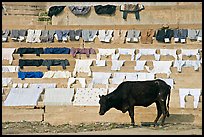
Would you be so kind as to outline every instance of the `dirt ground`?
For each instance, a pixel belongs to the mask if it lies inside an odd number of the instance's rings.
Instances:
[[[167,134],[174,135],[202,135],[202,126],[198,126],[187,123],[166,123],[163,127],[158,125],[159,126],[154,127],[151,123],[142,123],[141,126],[137,126],[133,127],[128,124],[105,123],[94,123],[88,124],[83,123],[76,125],[65,124],[61,125],[52,125],[48,123],[44,122],[29,122],[23,121],[21,122],[3,122],[2,125],[2,133],[3,135],[10,134],[24,134],[31,135],[29,134],[42,135],[55,135],[53,134],[71,135],[116,135],[114,134],[121,135],[119,134],[128,135],[169,135]]]

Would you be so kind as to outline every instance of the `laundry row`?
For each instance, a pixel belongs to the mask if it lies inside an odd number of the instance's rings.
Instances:
[[[134,13],[135,15],[136,20],[140,20],[140,17],[139,12],[145,9],[144,6],[144,5],[137,3],[139,4],[124,4],[120,6],[120,11],[123,12],[123,16],[122,16],[125,21],[127,18],[128,13]],[[117,6],[108,4],[106,5],[95,5],[94,8],[96,14],[101,16],[102,15],[106,15],[111,16],[115,15],[116,9]],[[67,6],[67,7],[74,15],[78,17],[83,16],[85,16],[90,13],[91,9],[91,6]],[[48,11],[48,16],[52,17],[54,15],[56,16],[62,12],[66,6],[51,6]]]
[[[92,75],[91,81],[88,85],[87,83],[87,79],[82,77],[73,77],[71,73],[72,72],[53,71],[55,72],[50,71],[52,72],[46,72],[43,76],[43,73],[41,72],[20,72],[18,73],[18,77],[22,79],[29,78],[66,78],[68,79],[67,86],[69,88],[71,88],[72,84],[76,82],[77,80],[80,83],[82,88],[88,87],[92,87],[91,88],[95,86],[95,84],[102,84],[108,88],[109,84],[115,84],[117,85],[123,82],[124,81],[138,81],[153,80],[155,79],[155,75],[154,73],[140,72],[116,72],[112,74],[113,73],[101,72],[93,72]],[[8,85],[12,85],[12,87],[17,88],[26,88],[30,87],[30,83],[29,85],[28,83],[23,85],[21,83],[20,85],[13,82],[12,78],[8,78],[4,77],[2,79],[2,87],[7,87]],[[173,88],[174,80],[169,78],[165,78],[167,79],[162,79],[164,80]],[[42,87],[47,86],[44,84],[32,84],[33,86]],[[55,87],[56,87],[56,84],[55,84],[50,86]],[[66,76],[62,75],[65,74]],[[111,78],[111,82],[110,80]]]
[[[186,43],[186,39],[188,38],[192,41],[202,41],[202,30],[200,29],[170,29],[162,28],[157,30],[151,29],[138,30],[134,29],[128,30],[91,30],[87,29],[81,30],[83,29],[73,30],[35,30],[31,29],[9,30],[7,29],[2,31],[2,40],[3,42],[7,42],[9,37],[14,41],[21,41],[19,42],[25,41],[28,43],[42,43],[47,42],[51,43],[54,42],[54,37],[57,41],[62,42],[75,41],[79,41],[80,38],[82,38],[84,42],[92,42],[97,38],[102,42],[106,43],[110,43],[111,41],[115,41],[124,43],[128,42],[129,43],[138,43],[140,40],[142,44],[149,44],[153,43],[154,36],[158,42],[166,43],[170,43],[173,37],[175,43]]]
[[[74,95],[74,88],[57,88],[49,87],[39,88],[32,86],[34,87],[24,88],[11,88],[11,89],[6,99],[3,103],[3,106],[36,106],[43,91],[44,89],[44,96],[43,101],[44,105],[57,105],[57,106],[62,105],[66,105],[85,106],[98,106],[99,104],[99,95],[105,95],[113,91],[114,91],[115,88],[108,88],[110,89],[104,88],[76,88],[76,92]],[[194,96],[193,103],[194,108],[198,108],[198,104],[200,96],[202,95],[201,90],[200,88],[180,88],[179,91],[179,98],[180,106],[181,108],[185,108],[185,102],[186,104],[185,97],[189,95]],[[3,93],[3,89],[2,87],[2,91]]]
[[[147,60],[135,60],[135,65],[133,69],[136,71],[141,71],[146,69],[147,71],[155,74],[160,73],[166,73],[168,78],[170,76],[171,72],[171,67],[176,67],[178,72],[182,72],[182,67],[193,67],[194,71],[198,71],[201,66],[202,62],[201,60],[184,60],[164,61],[151,61],[153,65],[153,69],[150,70],[150,66],[147,65]],[[19,59],[19,66],[2,66],[2,72],[19,72],[19,78],[23,78],[24,80],[25,75],[30,75],[30,73],[30,72],[23,73],[19,71],[21,70],[19,69],[23,70],[24,66],[35,66],[37,67],[42,66],[46,66],[47,70],[51,70],[51,66],[62,66],[62,69],[66,70],[66,66],[70,66],[69,61],[65,59],[66,60],[41,60],[43,59],[37,60],[29,60]],[[76,59],[76,61],[73,72],[73,76],[76,77],[76,74],[81,72],[83,73],[87,73],[88,77],[92,75],[91,66],[94,66],[93,63],[94,60],[90,59],[86,59],[80,60],[82,59]],[[111,62],[111,66],[110,70],[117,71],[121,70],[121,67],[124,66],[125,60],[112,60]],[[106,60],[96,60],[96,66],[98,67],[102,67],[106,66]],[[43,75],[41,73],[41,75],[39,77]],[[25,74],[28,73],[29,73],[29,74]]]
[[[179,55],[177,49],[131,49],[125,48],[111,49],[105,48],[107,49],[99,48],[96,50],[92,48],[66,48],[62,47],[64,48],[44,48],[46,49],[40,48],[18,48],[17,50],[14,48],[2,48],[2,60],[9,60],[9,64],[12,64],[13,58],[13,54],[20,54],[20,58],[21,56],[22,58],[23,54],[36,54],[36,56],[40,56],[40,54],[70,54],[74,57],[76,57],[76,54],[86,54],[87,58],[89,58],[90,54],[97,54],[96,59],[97,60],[101,60],[101,57],[105,56],[106,57],[111,56],[111,59],[114,60],[118,60],[120,57],[120,55],[131,55],[131,61],[135,60],[139,60],[143,55],[150,55],[154,56],[155,60],[160,60],[160,57],[163,56],[172,56],[176,59],[174,60],[182,60],[182,59],[184,55],[190,57],[195,55],[197,60],[202,60],[200,55],[202,51],[202,49],[181,49],[180,48],[181,52]]]

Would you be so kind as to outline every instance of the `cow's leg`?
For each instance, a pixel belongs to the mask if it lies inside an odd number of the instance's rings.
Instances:
[[[156,100],[157,112],[157,116],[155,120],[154,121],[154,126],[156,126],[157,122],[159,119],[162,113],[161,106],[159,102],[157,101]]]
[[[162,100],[160,102],[163,115],[161,124],[163,127],[165,120],[165,119],[168,114],[168,112],[166,106],[166,101]]]
[[[134,118],[134,106],[131,106],[128,110],[130,118],[131,118],[131,125],[134,126],[135,125]]]

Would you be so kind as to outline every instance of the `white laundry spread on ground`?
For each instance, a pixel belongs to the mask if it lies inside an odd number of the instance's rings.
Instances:
[[[44,105],[52,105],[56,106],[63,105],[72,105],[72,99],[74,95],[74,88],[46,88],[45,90],[44,97],[44,101],[43,99]]]
[[[41,88],[11,88],[11,89],[6,99],[3,103],[3,106],[36,106],[39,99],[40,95],[43,91],[43,89]]]
[[[136,60],[136,67],[135,65],[134,70],[141,71],[139,70],[144,70],[145,67],[144,67],[146,63],[146,60]]]
[[[107,88],[109,83],[109,78],[111,77],[111,73],[99,72],[93,72],[93,77],[92,75],[93,78],[89,86],[89,88],[95,87],[94,86],[94,84],[105,84]]]
[[[182,61],[182,56],[185,55],[189,57],[195,55],[198,60],[198,58],[200,58],[199,50],[197,49],[181,49],[181,54],[178,55],[180,61],[181,59]],[[196,56],[196,55],[197,55],[198,56]]]
[[[109,56],[113,54],[115,54],[115,49],[104,49],[98,48],[97,59],[98,60],[102,59],[101,58],[101,56]]]
[[[13,83],[12,86],[14,88],[28,88],[29,87],[29,83]]]
[[[131,61],[135,60],[134,59],[135,53],[135,49],[122,48],[118,48],[118,53],[124,55],[131,55]]]
[[[2,66],[2,72],[18,72],[20,68],[19,66]]]
[[[178,50],[174,49],[160,49],[160,55],[164,55],[165,56],[170,55],[174,57],[176,60],[177,58],[177,56],[176,51]]]
[[[71,84],[72,84],[77,81],[79,81],[79,83],[80,83],[82,88],[85,88],[86,86],[86,79],[84,78],[78,78],[70,77],[68,80],[68,84],[67,88],[70,88]]]
[[[73,72],[73,76],[75,77],[77,72],[81,72],[88,73],[88,76],[91,76],[91,71],[90,67],[92,64],[93,60],[89,59],[79,60],[81,59],[76,59],[75,67]]]
[[[55,83],[33,83],[28,85],[30,86],[28,87],[33,88],[56,88],[57,84]]]
[[[13,54],[15,50],[15,48],[2,48],[2,60],[9,60],[9,64],[12,64],[13,60]]]
[[[9,85],[7,84],[12,84],[12,78],[3,78],[2,76],[2,86],[5,87]]]
[[[46,72],[45,72],[42,78],[67,78],[71,77],[71,72],[67,71],[48,71]]]
[[[125,61],[126,60],[112,60],[112,63],[111,70],[115,70],[116,71],[120,70],[120,69],[123,65]]]
[[[198,107],[199,97],[201,94],[201,89],[197,88],[179,88],[180,103],[180,107],[183,108],[185,108],[185,96],[190,94],[190,95],[194,96],[194,108],[197,108]]]
[[[148,72],[156,74],[157,73],[166,73],[168,78],[169,78],[169,77],[171,73],[170,67],[172,66],[172,61],[153,61],[153,67],[154,67],[151,71],[148,66],[145,66]]]
[[[106,66],[106,60],[96,60],[96,66]]]
[[[73,103],[74,106],[99,106],[99,99],[100,101],[99,95],[106,95],[107,93],[107,89],[105,88],[78,88],[77,87],[76,92]]]
[[[99,32],[98,37],[100,41],[105,42],[110,42],[112,37],[113,31],[114,30],[99,30]]]
[[[137,55],[136,53],[135,60],[139,60],[142,55],[152,55],[156,58],[154,59],[158,61],[159,59],[160,61],[160,55],[156,53],[156,49],[139,49],[139,53]]]
[[[175,60],[174,63],[173,67],[177,67],[177,71],[180,72],[182,71],[182,67],[194,67],[195,72],[196,71],[199,70],[200,65],[201,67],[200,61],[196,60]]]

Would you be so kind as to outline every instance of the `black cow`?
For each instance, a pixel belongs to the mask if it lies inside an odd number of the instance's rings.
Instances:
[[[134,106],[142,106],[147,107],[153,103],[155,102],[157,107],[157,116],[155,120],[154,121],[154,125],[156,125],[159,118],[160,118],[161,114],[163,114],[163,118],[161,124],[163,127],[166,116],[170,117],[169,116],[169,107],[170,95],[171,87],[162,80],[158,79],[154,80],[144,81],[127,81],[123,82],[112,92],[106,95],[99,96],[100,98],[99,102],[100,106],[100,110],[98,114],[103,115],[111,108],[117,108],[115,109],[120,110],[124,113],[128,111],[131,119],[131,123],[134,127],[135,122],[134,121]],[[166,107],[166,101],[168,95],[168,99],[167,108]]]

